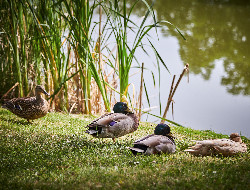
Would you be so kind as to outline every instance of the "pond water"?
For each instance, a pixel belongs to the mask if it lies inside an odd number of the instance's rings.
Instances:
[[[189,63],[190,67],[189,84],[186,77],[183,78],[174,96],[174,121],[172,115],[171,108],[167,115],[167,118],[187,127],[202,130],[212,130],[219,133],[226,134],[237,132],[249,138],[250,136],[250,1],[232,1],[192,0],[194,1],[182,0],[175,1],[167,0],[157,0],[154,6],[158,20],[168,20],[180,29],[186,38],[185,40],[174,30],[170,27],[159,31],[159,41],[155,40],[156,47],[166,62],[171,74],[168,74],[165,68],[161,68],[160,79],[161,85],[160,89],[154,88],[150,71],[145,71],[145,81],[147,85],[151,106],[159,106],[158,89],[161,95],[162,110],[164,111],[168,96],[173,74],[177,74],[177,78],[182,71],[185,64]],[[146,68],[155,69],[150,58],[141,53],[136,54],[145,62]],[[154,117],[143,115],[143,120],[159,122]],[[159,115],[160,111],[159,107],[152,110],[153,114]],[[139,8],[137,11],[138,16],[143,15],[145,10]],[[130,78],[132,83],[138,83],[138,76]],[[145,93],[143,101],[145,108],[147,104]]]

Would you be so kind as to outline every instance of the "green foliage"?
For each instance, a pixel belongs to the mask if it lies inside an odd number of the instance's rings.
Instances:
[[[149,46],[153,51],[157,60],[159,72],[160,62],[167,70],[168,68],[150,40],[149,32],[154,29],[157,36],[157,29],[162,22],[157,21],[152,7],[145,0],[135,1],[130,8],[126,0],[109,0],[105,1],[89,0],[74,0],[70,1],[66,0],[54,1],[45,0],[43,1],[18,0],[10,1],[5,0],[1,2],[1,12],[7,20],[0,18],[1,27],[0,31],[3,49],[1,56],[1,65],[0,69],[3,74],[0,79],[3,79],[0,97],[12,87],[17,82],[19,82],[18,96],[25,96],[29,95],[34,86],[38,84],[45,85],[46,90],[51,94],[51,104],[52,109],[70,111],[77,103],[76,110],[87,114],[110,111],[111,102],[114,94],[106,84],[118,84],[120,88],[119,92],[122,98],[127,95],[129,84],[129,77],[132,66],[136,61],[140,69],[140,64],[135,55],[137,49],[141,49],[148,54],[144,46]],[[132,20],[133,13],[139,2],[142,2],[145,9],[144,17],[139,25],[135,24]],[[131,43],[128,42],[128,33],[132,32],[134,36]],[[116,52],[110,50],[114,38]],[[99,8],[99,20],[95,19]],[[144,83],[145,92],[147,95],[147,89]],[[101,60],[103,56],[107,59],[105,61]],[[120,79],[117,83],[116,75]],[[95,32],[99,27],[99,33]],[[100,13],[103,8],[103,15]],[[101,104],[105,104],[102,109]],[[153,23],[148,21],[150,18]],[[171,23],[164,21],[171,25]],[[147,99],[149,103],[148,94]]]
[[[27,123],[25,119],[20,119],[6,110],[0,109],[0,186],[4,189],[94,189],[98,188],[105,189],[219,189],[249,189],[250,170],[249,151],[247,153],[228,158],[224,157],[196,157],[182,151],[188,146],[192,145],[192,140],[200,139],[223,138],[228,136],[208,131],[200,131],[173,125],[171,127],[173,133],[176,138],[177,152],[171,155],[133,156],[126,147],[131,146],[133,141],[153,132],[155,125],[148,123],[141,123],[138,130],[131,134],[117,139],[115,144],[111,139],[95,139],[91,136],[85,133],[85,126],[94,118],[81,115],[69,115],[58,113],[49,113],[43,118],[37,119],[31,124]],[[242,139],[249,147],[250,141],[246,137]]]
[[[96,4],[96,1],[93,1],[92,4],[88,1],[83,0],[79,1],[77,0],[69,2],[65,0],[60,2],[61,7],[65,7],[66,11],[63,11],[63,9],[59,9],[60,14],[69,28],[69,34],[72,38],[70,42],[73,48],[76,58],[77,63],[78,61],[79,67],[81,84],[83,91],[85,104],[85,113],[91,113],[91,81],[92,77],[93,77],[102,95],[106,110],[110,112],[110,106],[107,93],[106,94],[104,83],[102,82],[103,78],[103,73],[101,72],[98,73],[98,69],[100,72],[100,65],[97,65],[92,53],[95,53],[95,43],[94,37],[91,36],[92,30],[94,30],[96,26],[92,20],[94,15],[94,11],[95,11],[99,4]]]
[[[121,101],[124,94],[126,96],[127,89],[129,85],[129,75],[131,67],[133,61],[137,61],[139,68],[142,63],[139,63],[135,56],[137,49],[142,49],[147,55],[148,53],[143,46],[150,46],[154,53],[157,60],[160,59],[161,63],[168,69],[165,63],[157,51],[154,47],[150,40],[149,32],[154,28],[157,36],[157,28],[160,22],[156,21],[153,9],[146,1],[134,1],[128,9],[126,0],[115,0],[113,1],[109,0],[103,7],[108,19],[109,23],[111,26],[111,32],[114,36],[116,43],[117,55],[114,60],[111,64],[113,68],[117,68],[118,72],[117,73],[119,77],[120,85],[120,97]],[[142,2],[146,10],[144,14],[144,17],[139,25],[135,24],[132,20],[132,14],[135,8],[138,7],[139,2]],[[129,44],[128,36],[129,33],[133,33],[134,37],[129,40],[133,42]],[[151,18],[153,20],[153,24],[146,24],[146,21]],[[145,45],[145,39],[149,43]],[[147,94],[147,90],[145,86],[145,90]]]

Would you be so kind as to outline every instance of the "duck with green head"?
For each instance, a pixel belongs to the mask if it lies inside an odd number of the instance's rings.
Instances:
[[[36,119],[42,117],[46,115],[49,109],[49,103],[42,97],[42,93],[48,96],[50,96],[49,95],[42,86],[38,85],[35,89],[35,95],[36,96],[32,97],[14,98],[10,100],[4,100],[2,107],[7,109],[19,117],[27,119],[27,121]]]
[[[93,121],[88,125],[87,124],[88,130],[84,132],[86,132],[94,137],[99,138],[111,138],[114,140],[115,138],[123,136],[129,133],[131,133],[137,130],[139,123],[137,116],[129,109],[126,103],[122,102],[118,102],[114,105],[113,109],[114,113],[111,113],[105,114]]]
[[[154,133],[136,141],[133,143],[134,145],[133,147],[129,147],[129,148],[135,156],[136,155],[139,153],[147,155],[165,153],[173,153],[176,151],[176,147],[174,139],[170,132],[170,128],[168,125],[164,124],[158,124],[155,128]]]

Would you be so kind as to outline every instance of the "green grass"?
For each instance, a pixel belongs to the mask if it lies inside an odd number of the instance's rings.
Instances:
[[[85,127],[93,118],[82,115],[70,115],[59,113],[49,113],[43,118],[35,120],[30,124],[24,120],[5,110],[0,108],[0,189],[110,189],[249,189],[250,185],[250,153],[243,154],[228,158],[219,156],[217,157],[196,157],[182,151],[193,143],[191,139],[204,139],[228,137],[225,135],[217,134],[210,131],[200,131],[178,126],[172,126],[172,132],[176,136],[177,152],[171,155],[133,156],[126,147],[130,146],[134,140],[153,132],[154,124],[146,123],[141,123],[138,130],[134,133],[118,139],[115,144],[111,139],[95,139],[85,133]],[[249,145],[250,143],[249,139],[243,137],[243,141]]]

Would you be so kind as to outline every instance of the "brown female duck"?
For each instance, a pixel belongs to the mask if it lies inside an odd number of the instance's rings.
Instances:
[[[196,144],[188,149],[185,150],[185,151],[197,156],[201,155],[202,156],[216,155],[220,154],[224,156],[232,156],[236,154],[241,153],[247,152],[247,146],[244,142],[243,144],[240,135],[237,133],[233,133],[230,135],[230,139],[214,139],[210,140],[196,141]]]
[[[16,98],[9,100],[5,100],[2,106],[2,107],[7,109],[19,117],[27,119],[27,121],[36,119],[42,117],[46,115],[49,109],[49,103],[42,97],[42,93],[46,94],[44,95],[49,95],[42,86],[38,85],[35,89],[35,97],[30,97]]]

